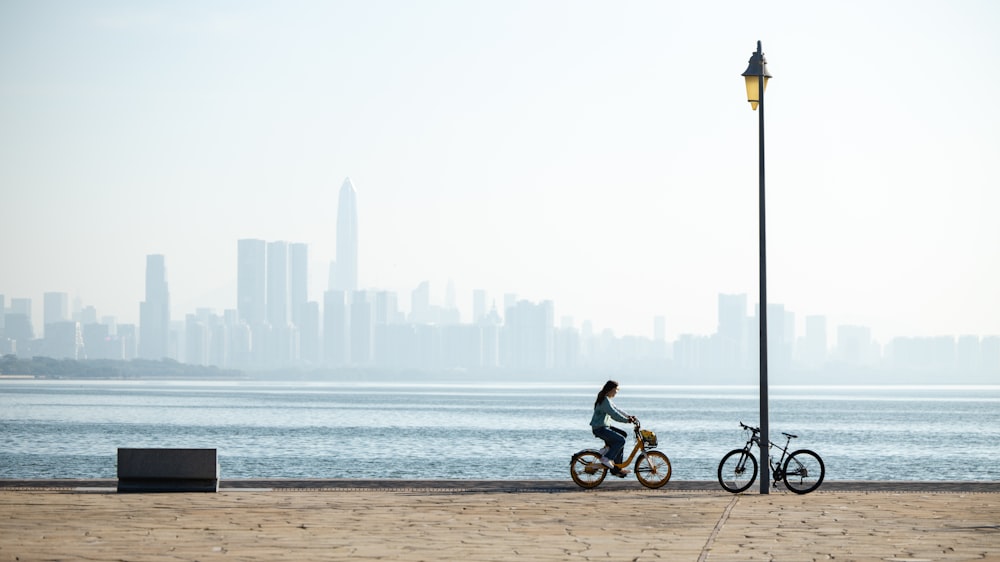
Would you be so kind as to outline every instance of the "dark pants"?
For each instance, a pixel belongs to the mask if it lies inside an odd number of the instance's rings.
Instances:
[[[609,449],[605,456],[611,459],[616,463],[622,463],[623,448],[625,447],[627,433],[623,430],[619,428],[611,426],[604,426],[600,427],[594,427],[592,431],[595,436],[603,440]]]

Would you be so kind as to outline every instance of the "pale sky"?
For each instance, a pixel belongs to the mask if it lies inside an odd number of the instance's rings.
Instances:
[[[716,331],[718,293],[747,293],[750,314],[758,295],[757,116],[746,101],[742,72],[760,39],[773,77],[766,94],[768,300],[796,313],[801,333],[806,315],[825,314],[832,340],[839,324],[866,325],[882,343],[892,337],[1000,333],[1000,2],[985,1],[693,2],[647,1],[89,1],[1,0],[0,16],[0,295],[32,298],[38,332],[44,291],[61,291],[122,322],[138,322],[146,254],[165,254],[175,320],[199,307],[235,309],[236,241],[243,237],[308,243],[312,272],[309,298],[321,301],[335,247],[337,191],[347,176],[358,189],[361,285],[398,291],[407,310],[410,291],[427,279],[439,304],[451,279],[466,323],[471,315],[472,289],[554,302],[556,314],[624,335],[652,336],[653,316],[666,316],[668,336]]]

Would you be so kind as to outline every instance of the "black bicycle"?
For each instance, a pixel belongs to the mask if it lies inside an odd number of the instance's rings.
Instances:
[[[774,484],[783,481],[787,488],[796,494],[804,494],[816,490],[823,481],[825,474],[825,466],[819,455],[809,449],[801,449],[788,454],[790,440],[798,436],[782,432],[787,439],[786,444],[782,449],[780,458],[772,466]],[[726,454],[721,461],[718,468],[718,481],[723,488],[732,493],[740,493],[749,488],[757,478],[758,470],[758,461],[751,451],[752,446],[757,445],[760,450],[759,428],[748,426],[740,422],[740,426],[749,433],[747,441],[742,449],[735,449]],[[771,460],[770,451],[768,451],[768,461],[770,466]],[[777,446],[771,441],[768,448]]]

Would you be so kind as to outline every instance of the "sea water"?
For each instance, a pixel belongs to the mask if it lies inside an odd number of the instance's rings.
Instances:
[[[546,384],[381,384],[336,382],[35,380],[0,379],[0,478],[115,478],[118,447],[217,448],[222,478],[531,479],[568,480],[569,460],[574,451],[603,445],[588,430],[597,388],[592,385]],[[770,441],[785,446],[784,432],[796,435],[789,448],[814,450],[825,460],[827,480],[1000,480],[1000,386],[780,386],[769,388]],[[758,424],[760,395],[756,386],[623,386],[614,402],[658,435],[659,447],[671,459],[674,480],[715,480],[718,463],[726,452],[742,446],[746,439],[738,423]]]

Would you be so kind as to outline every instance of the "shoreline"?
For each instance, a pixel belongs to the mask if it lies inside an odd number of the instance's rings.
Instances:
[[[384,491],[443,490],[463,492],[528,493],[549,493],[618,491],[631,490],[653,493],[674,491],[713,492],[729,495],[716,481],[700,480],[672,480],[661,488],[654,490],[645,488],[633,478],[606,480],[594,490],[584,490],[568,479],[564,480],[488,480],[454,479],[342,479],[335,478],[310,479],[255,478],[251,479],[219,479],[219,491],[255,490],[260,491],[294,491],[299,490],[328,491]],[[887,493],[1000,493],[1000,481],[896,481],[830,480],[824,482],[813,494],[822,492]],[[45,490],[116,491],[117,479],[50,479],[0,479],[0,490]],[[790,494],[782,484],[770,486],[772,494]],[[757,494],[760,486],[756,483],[744,494]]]

